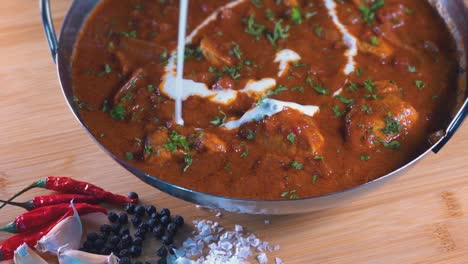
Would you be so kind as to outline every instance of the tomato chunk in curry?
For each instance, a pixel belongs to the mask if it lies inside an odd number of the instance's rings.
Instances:
[[[428,135],[445,127],[456,91],[457,58],[455,44],[448,29],[434,8],[427,1],[379,0],[239,0],[235,1],[205,0],[190,0],[187,30],[190,34],[186,45],[183,96],[184,127],[174,123],[174,67],[178,19],[178,1],[170,0],[103,0],[88,18],[74,51],[72,67],[75,99],[86,125],[100,142],[113,153],[145,172],[168,182],[198,191],[230,197],[264,199],[294,199],[325,194],[357,186],[382,176],[402,166],[428,148]]]

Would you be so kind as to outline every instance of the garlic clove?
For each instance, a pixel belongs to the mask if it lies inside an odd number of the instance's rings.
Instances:
[[[55,226],[44,236],[38,241],[35,247],[41,252],[49,252],[53,254],[57,254],[58,249],[62,247],[66,246],[67,249],[77,249],[80,247],[80,243],[83,232],[82,224],[78,213],[72,201],[71,203],[71,207],[75,215],[67,217],[61,221]]]
[[[27,243],[23,243],[22,245],[17,248],[14,252],[14,263],[17,264],[47,264],[47,262],[38,255],[35,251],[28,247]]]
[[[112,254],[108,256],[93,254],[77,250],[69,250],[65,248],[60,248],[58,252],[58,256],[59,264],[118,264],[119,260],[116,256]]]

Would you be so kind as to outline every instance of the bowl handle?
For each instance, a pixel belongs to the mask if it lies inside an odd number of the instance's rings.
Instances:
[[[441,149],[450,139],[458,128],[460,127],[464,120],[468,112],[468,99],[466,99],[460,110],[456,115],[454,119],[449,125],[446,131],[446,133],[444,137],[434,146],[432,150],[434,153],[438,153]]]
[[[46,37],[51,53],[54,63],[56,63],[56,59],[58,44],[57,38],[52,18],[51,13],[50,5],[50,1],[48,0],[39,0],[40,8],[40,12]]]

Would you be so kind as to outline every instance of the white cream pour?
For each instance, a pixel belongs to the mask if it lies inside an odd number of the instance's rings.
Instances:
[[[177,124],[181,125],[185,124],[182,115],[182,100],[183,78],[184,60],[184,56],[178,56],[177,59],[176,71],[175,92],[175,116],[174,118]],[[188,5],[188,0],[181,0],[180,3],[179,21],[178,28],[178,43],[177,50],[178,54],[185,54],[185,41],[187,21]]]
[[[310,105],[301,105],[296,103],[280,101],[278,100],[266,98],[258,105],[247,111],[240,119],[229,121],[222,126],[230,130],[240,127],[242,124],[254,121],[260,120],[267,116],[269,117],[278,113],[286,109],[293,109],[299,111],[308,116],[312,116],[319,111],[319,107]]]
[[[211,14],[200,24],[187,36],[186,41],[187,43],[192,41],[193,39],[200,30],[211,22],[215,20],[216,20],[217,17],[219,13],[226,9],[233,8],[243,2],[245,2],[248,0],[237,0],[229,3],[221,7],[220,7]]]
[[[340,95],[343,90],[343,88],[339,88],[338,90],[333,93],[333,97],[336,97],[334,96]]]
[[[336,9],[336,4],[334,0],[324,0],[327,9],[329,14],[332,18],[333,22],[337,27],[339,31],[343,34],[343,41],[348,48],[349,49],[345,52],[345,56],[347,56],[348,61],[343,70],[346,75],[348,75],[354,71],[355,67],[355,63],[354,58],[358,53],[357,40],[346,28],[340,21],[337,14]]]
[[[276,53],[275,59],[274,61],[275,63],[279,63],[279,68],[278,77],[281,77],[288,70],[289,66],[290,63],[299,61],[301,58],[299,54],[292,50],[288,49],[284,49]]]

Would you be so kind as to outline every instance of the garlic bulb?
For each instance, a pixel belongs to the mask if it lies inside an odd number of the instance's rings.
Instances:
[[[14,263],[17,264],[47,264],[47,262],[38,255],[34,250],[30,249],[26,243],[23,243],[22,245],[17,248],[14,252]]]
[[[49,252],[53,254],[57,254],[58,249],[64,247],[67,249],[78,249],[80,245],[81,238],[83,234],[83,229],[81,221],[78,213],[72,201],[71,203],[71,207],[75,215],[67,217],[61,221],[55,226],[44,236],[38,241],[35,247],[41,252]]]
[[[60,264],[118,264],[120,261],[116,256],[112,254],[108,256],[93,254],[77,250],[68,250],[64,248],[60,248],[58,252],[58,258]]]

